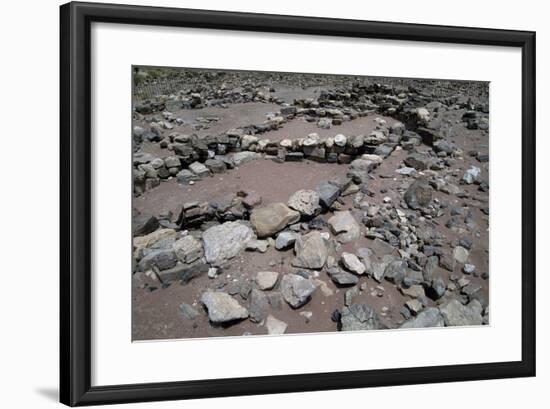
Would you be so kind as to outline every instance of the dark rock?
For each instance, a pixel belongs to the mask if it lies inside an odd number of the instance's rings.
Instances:
[[[357,276],[353,274],[347,272],[337,267],[330,267],[327,272],[334,283],[345,286],[348,285],[353,285],[357,284],[359,280]]]
[[[344,307],[341,312],[340,322],[342,331],[372,330],[380,328],[378,317],[374,309],[370,306],[366,304],[354,304],[348,307]]]
[[[132,218],[133,226],[133,236],[142,236],[150,233],[156,230],[159,226],[158,220],[155,216],[151,215],[144,214],[140,214]]]
[[[326,208],[330,207],[338,197],[340,193],[340,189],[335,185],[327,181],[323,181],[317,185],[316,190],[319,195],[319,203]]]
[[[406,192],[404,196],[404,200],[410,208],[416,210],[425,207],[429,205],[432,199],[432,190],[430,186],[424,181],[418,180],[411,185]]]

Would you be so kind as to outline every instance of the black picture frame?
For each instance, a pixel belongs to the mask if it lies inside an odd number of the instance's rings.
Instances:
[[[151,7],[73,2],[60,6],[60,181],[60,401],[70,406],[276,393],[488,379],[535,376],[535,32],[334,19]],[[91,202],[91,26],[91,22],[236,30],[244,31],[355,37],[379,39],[517,47],[522,49],[522,286],[522,356],[521,361],[358,371],[176,382],[91,386]]]

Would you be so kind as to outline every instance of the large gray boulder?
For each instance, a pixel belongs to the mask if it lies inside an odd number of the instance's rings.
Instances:
[[[221,265],[230,259],[234,257],[245,248],[248,241],[254,238],[254,234],[251,228],[241,223],[235,222],[227,222],[219,225],[211,227],[204,232],[202,238],[204,246],[204,252],[207,262],[215,266]]]
[[[320,269],[325,265],[328,255],[328,249],[325,240],[318,231],[313,231],[297,238],[295,244],[295,250],[296,256],[292,263],[293,266],[301,268],[316,269]]]
[[[342,331],[374,330],[379,328],[379,322],[377,314],[372,307],[367,304],[352,304],[351,306],[342,308],[340,322]]]
[[[291,195],[288,201],[288,206],[293,209],[299,212],[303,215],[310,217],[315,215],[321,208],[319,201],[319,195],[316,191],[312,190],[300,190]]]
[[[290,306],[294,308],[299,308],[308,302],[316,287],[311,280],[295,274],[285,274],[281,281],[281,289],[283,297]]]
[[[207,291],[201,296],[201,301],[205,306],[207,308],[210,321],[214,323],[226,323],[244,319],[248,317],[248,310],[240,305],[236,300],[232,298],[229,294],[221,292]]]
[[[300,220],[300,213],[289,208],[283,203],[272,203],[272,204],[254,209],[250,217],[250,221],[259,238],[268,237],[285,228],[287,225],[295,223]]]

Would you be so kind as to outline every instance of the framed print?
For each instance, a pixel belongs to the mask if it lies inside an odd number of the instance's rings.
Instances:
[[[61,5],[61,306],[61,401],[69,406],[534,376],[535,368],[535,32],[86,3]]]

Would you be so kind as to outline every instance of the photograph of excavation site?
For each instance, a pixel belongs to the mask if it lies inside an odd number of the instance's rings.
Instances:
[[[132,196],[133,239],[132,266],[132,340],[150,340],[445,327],[489,325],[489,82],[315,74],[194,69],[133,66],[132,71]]]

